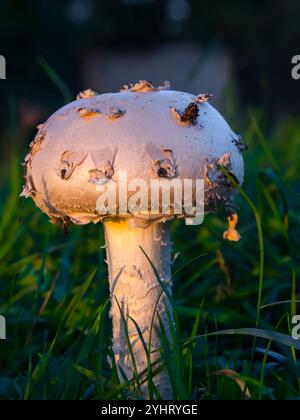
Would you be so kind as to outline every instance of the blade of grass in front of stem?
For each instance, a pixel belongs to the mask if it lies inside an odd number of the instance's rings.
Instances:
[[[140,384],[139,379],[139,374],[137,368],[134,354],[131,342],[129,336],[127,321],[126,320],[122,309],[116,297],[115,298],[116,302],[118,306],[123,324],[127,348],[129,353],[132,365],[135,381],[136,386],[141,396],[142,394],[141,388]],[[121,370],[121,366],[117,366],[120,368]]]

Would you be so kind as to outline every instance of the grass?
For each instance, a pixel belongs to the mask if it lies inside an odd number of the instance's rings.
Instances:
[[[162,328],[162,356],[171,375],[174,399],[300,399],[299,341],[291,339],[291,317],[299,312],[300,293],[299,281],[300,271],[299,247],[300,227],[299,184],[300,160],[299,156],[300,132],[297,121],[290,118],[271,127],[265,127],[267,118],[258,111],[252,111],[240,126],[250,150],[245,154],[246,165],[245,183],[238,196],[241,241],[237,243],[226,242],[222,239],[226,218],[221,209],[217,214],[207,216],[203,225],[186,227],[181,221],[173,221],[171,227],[174,242],[173,253],[176,257],[173,267],[174,295],[170,302],[174,309],[177,331],[172,331],[173,346],[169,345]],[[0,197],[1,218],[0,223],[0,314],[7,318],[7,341],[0,341],[0,399],[108,399],[139,398],[139,378],[136,371],[134,379],[124,378],[124,384],[119,383],[111,346],[111,322],[108,316],[108,286],[102,226],[72,227],[67,235],[57,226],[51,225],[29,199],[25,203],[19,198],[22,182],[20,162],[30,139],[18,139],[18,146],[14,143],[16,128],[10,127],[4,139],[6,151],[1,164]],[[152,380],[159,368],[147,365],[149,395],[159,397]],[[148,360],[147,343],[143,343]],[[112,362],[112,368],[108,362],[108,356]]]

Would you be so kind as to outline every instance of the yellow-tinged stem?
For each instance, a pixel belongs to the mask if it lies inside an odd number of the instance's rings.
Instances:
[[[109,270],[110,284],[111,308],[110,315],[113,322],[113,349],[119,373],[120,380],[123,381],[120,367],[124,372],[129,380],[133,379],[135,370],[139,374],[143,371],[147,372],[147,356],[142,341],[139,336],[137,327],[130,317],[137,323],[149,351],[149,337],[151,332],[151,363],[155,362],[160,356],[160,351],[152,352],[161,347],[158,331],[159,324],[157,312],[169,337],[170,328],[166,310],[166,304],[171,313],[171,308],[150,264],[141,249],[142,248],[155,267],[162,281],[171,294],[171,249],[169,228],[168,223],[158,223],[152,224],[145,228],[131,227],[130,222],[126,221],[108,221],[104,222],[108,266]],[[172,398],[170,382],[167,372],[163,371],[153,378],[153,383],[157,388],[162,398],[167,399]],[[148,397],[147,379],[141,387],[144,398]],[[127,338],[124,326],[125,319],[129,333]],[[131,344],[132,352],[128,347],[128,337]],[[142,375],[140,383],[146,378]],[[152,319],[154,319],[152,331],[151,330]]]

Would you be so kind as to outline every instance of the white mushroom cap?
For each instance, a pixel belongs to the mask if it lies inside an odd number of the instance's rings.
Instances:
[[[148,183],[154,178],[205,179],[205,211],[213,211],[220,204],[231,205],[235,192],[230,183],[217,167],[222,163],[240,184],[243,180],[244,166],[241,152],[244,147],[239,136],[234,133],[221,115],[208,103],[209,95],[193,95],[188,93],[169,90],[167,82],[161,88],[155,88],[148,82],[142,81],[134,85],[126,86],[118,93],[108,93],[99,95],[90,90],[80,93],[77,100],[61,108],[50,117],[45,124],[41,125],[24,163],[26,183],[22,195],[32,197],[37,205],[54,221],[73,222],[79,224],[97,222],[103,218],[96,210],[96,201],[100,194],[95,185],[103,180],[118,181],[119,171],[127,171],[128,180],[137,178],[143,179]],[[153,216],[142,216],[149,221]],[[156,215],[157,221],[164,215]],[[134,217],[130,214],[123,217]]]

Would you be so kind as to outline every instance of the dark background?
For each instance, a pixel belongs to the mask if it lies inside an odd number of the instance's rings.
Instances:
[[[55,88],[43,70],[40,61],[44,59],[58,74],[74,95],[82,85],[82,68],[86,50],[105,47],[112,50],[134,48],[145,51],[167,41],[180,42],[185,41],[192,42],[208,51],[213,48],[226,48],[230,53],[233,60],[233,69],[241,105],[252,105],[266,108],[270,117],[276,119],[286,115],[297,114],[300,89],[300,83],[291,78],[291,57],[300,52],[300,2],[296,0],[249,0],[241,1],[235,0],[210,2],[193,0],[97,0],[32,0],[26,1],[10,0],[0,2],[0,53],[6,57],[7,65],[7,80],[0,83],[1,101],[0,109],[3,122],[11,108],[23,111],[24,104],[33,106],[33,113],[43,114],[39,106],[47,104],[47,112],[52,111],[63,103],[60,93]],[[135,80],[123,80],[131,83]]]

